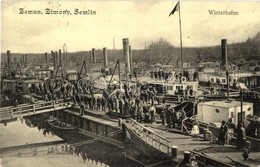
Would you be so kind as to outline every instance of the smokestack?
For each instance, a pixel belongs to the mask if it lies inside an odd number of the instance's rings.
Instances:
[[[92,63],[92,51],[90,49],[89,53],[90,63]]]
[[[95,48],[92,48],[92,57],[93,63],[96,63]]]
[[[51,50],[52,62],[53,60],[54,71],[56,68],[56,57],[54,52],[52,51]]]
[[[28,65],[28,63],[27,54],[25,54],[25,63],[27,67]]]
[[[130,65],[129,50],[129,39],[128,38],[124,38],[123,41],[123,53],[126,65],[126,74],[129,74],[130,72]]]
[[[62,56],[61,49],[59,49],[59,64],[61,67],[62,63]]]
[[[45,53],[45,60],[46,66],[48,63],[48,56],[46,51]]]
[[[7,64],[9,68],[11,65],[11,59],[10,50],[7,50]]]
[[[132,54],[131,45],[129,45],[129,49],[130,63],[130,69],[133,70],[132,58]]]
[[[107,53],[107,49],[105,46],[103,49],[103,53],[104,65],[103,63],[104,67],[105,69],[108,65],[108,60]]]
[[[26,66],[25,57],[25,55],[23,55],[23,62],[24,68]]]
[[[14,56],[14,67],[17,66],[16,56],[15,58]]]
[[[58,69],[59,66],[58,61],[59,63],[58,58],[58,53],[59,52],[55,51],[55,60],[56,68]]]
[[[23,65],[23,59],[24,58],[20,57],[20,63],[22,67]]]
[[[224,70],[228,70],[228,64],[227,49],[227,40],[226,39],[222,39],[221,41],[222,53],[222,67]]]

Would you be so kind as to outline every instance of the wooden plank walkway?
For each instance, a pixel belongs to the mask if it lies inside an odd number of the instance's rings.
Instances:
[[[16,107],[4,107],[0,108],[0,122],[5,122],[12,119],[25,116],[43,113],[59,110],[69,108],[73,105],[72,104],[71,102],[63,102],[57,103],[54,101],[50,101],[48,102],[38,102],[34,104],[25,104],[19,105]]]
[[[189,135],[182,134],[178,132],[178,131],[174,133],[172,129],[170,129],[163,125],[155,123],[151,124],[142,124],[145,128],[161,136],[170,141],[170,147],[175,146],[179,147],[178,148],[178,157],[183,159],[183,155],[184,151],[195,151],[219,161],[219,162],[223,162],[228,164],[232,164],[233,163],[230,158],[233,160],[246,166],[260,166],[260,152],[255,151],[251,151],[250,156],[249,154],[250,158],[248,161],[244,161],[242,155],[242,154],[244,150],[240,150],[235,147],[236,146],[230,145],[225,145],[225,146],[217,144],[216,142],[206,141],[204,139],[200,138],[198,140]],[[139,135],[144,141],[146,141],[146,137],[144,134],[143,136]]]

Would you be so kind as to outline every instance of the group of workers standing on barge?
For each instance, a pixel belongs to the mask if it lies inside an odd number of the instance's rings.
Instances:
[[[79,87],[78,84],[79,83],[61,80],[52,84],[47,82],[42,85],[33,85],[29,88],[30,92],[43,96],[45,101],[56,100],[54,101],[67,100],[73,102],[74,105],[80,106],[80,113],[84,116],[84,110],[86,109],[94,111],[110,111],[122,114],[123,115],[128,115],[135,119],[139,122],[147,122],[151,123],[155,122],[159,116],[163,124],[170,128],[175,128],[176,124],[182,127],[183,120],[186,119],[186,112],[184,111],[184,107],[177,111],[173,108],[168,105],[166,105],[164,97],[160,98],[157,96],[157,92],[156,88],[150,85],[137,85],[136,89],[124,84],[123,91],[118,89],[116,85],[109,85],[106,89],[100,90],[96,88],[93,84],[87,84],[83,87]],[[219,130],[218,142],[222,144],[226,143],[227,125],[225,121]],[[198,121],[194,120],[192,124],[191,134],[197,139],[200,132],[199,129]],[[238,138],[239,145],[244,142],[244,137]],[[238,128],[241,132],[241,136],[243,136],[244,132],[239,126]],[[157,107],[154,106],[157,104]],[[158,110],[158,106],[160,106]]]

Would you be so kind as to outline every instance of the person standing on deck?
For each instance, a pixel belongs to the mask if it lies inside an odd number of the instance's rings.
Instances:
[[[130,110],[130,114],[133,119],[135,119],[135,114],[136,106],[136,102],[134,98],[131,98],[129,104],[130,102],[130,108],[129,106]]]
[[[150,123],[156,122],[155,121],[155,119],[156,109],[154,105],[155,104],[152,104],[149,109],[150,119]]]
[[[123,108],[123,113],[124,115],[128,115],[129,105],[129,98],[125,97],[123,97],[123,105],[124,103]]]
[[[171,127],[171,118],[170,120],[171,116],[171,112],[169,108],[169,105],[166,105],[166,110],[165,108],[166,114],[166,119],[167,127]]]
[[[193,135],[193,137],[197,140],[198,140],[199,130],[199,123],[197,118],[196,117],[194,121],[193,119],[193,126],[191,131],[191,135]]]
[[[106,105],[106,100],[104,96],[101,98],[101,101],[102,111],[105,111]]]
[[[239,148],[244,149],[246,144],[245,129],[242,125],[243,124],[239,123],[237,129],[237,148]]]
[[[137,104],[137,122],[138,122],[142,123],[143,119],[143,115],[144,115],[143,111],[143,107],[141,103],[140,102],[138,106]]]
[[[83,116],[84,114],[84,109],[85,107],[83,103],[81,103],[80,108],[80,115]]]
[[[98,96],[96,102],[97,100],[97,110],[101,110],[101,98],[102,97]]]
[[[228,130],[228,126],[227,126],[225,121],[223,119],[222,123],[221,127],[220,127],[218,139],[219,144],[220,144],[224,145],[226,142],[226,135]]]
[[[184,107],[182,107],[180,114],[180,125],[185,118],[186,120],[186,113],[184,109]]]
[[[171,110],[172,123],[172,127],[175,128],[175,124],[178,122],[177,118],[177,114],[174,108]]]
[[[16,98],[14,102],[14,107],[17,107],[18,103],[18,100]]]
[[[118,104],[119,102],[119,110],[120,114],[123,114],[124,109],[124,105],[125,105],[124,101],[122,97],[119,97]]]
[[[166,107],[167,106],[163,105],[161,113],[162,125],[165,125],[166,109]]]

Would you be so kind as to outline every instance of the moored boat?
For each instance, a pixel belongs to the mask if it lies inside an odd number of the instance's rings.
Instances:
[[[46,122],[49,126],[55,130],[65,131],[72,132],[76,132],[77,130],[77,128],[70,124],[65,123],[61,121],[53,119],[47,119]]]

